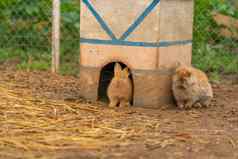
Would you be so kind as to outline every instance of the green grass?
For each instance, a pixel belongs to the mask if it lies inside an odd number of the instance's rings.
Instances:
[[[31,50],[27,52],[20,49],[0,49],[0,63],[5,61],[8,60],[13,60],[18,59],[19,63],[16,66],[17,69],[22,70],[30,70],[32,71],[36,70],[45,71],[50,70],[51,64],[51,54],[48,52],[39,52],[36,50]],[[79,70],[78,61],[78,55],[76,54],[62,54],[61,58],[60,73],[60,74],[65,75],[78,75]],[[29,58],[31,58],[31,61],[29,61]]]
[[[194,27],[193,54],[193,59],[192,61],[194,66],[208,73],[211,79],[217,81],[220,79],[220,74],[229,74],[238,73],[238,54],[237,52],[238,44],[235,40],[226,38],[219,36],[219,31],[220,27],[216,25],[212,18],[212,12],[215,11],[234,17],[238,17],[238,11],[231,5],[230,1],[222,0],[196,0],[195,11],[194,23]]]
[[[37,70],[44,71],[49,70],[50,66],[51,65],[47,62],[43,61],[34,61],[30,64],[24,61],[16,66],[18,67],[16,68],[23,70],[32,70],[30,71]]]
[[[28,70],[48,70],[50,67],[50,55],[47,53],[38,53],[33,50],[31,50],[31,52],[24,51],[20,49],[4,48],[6,49],[0,49],[0,62],[3,62],[7,60],[11,60],[18,59],[19,63],[16,66],[17,69],[21,69],[23,70],[27,69]],[[32,61],[30,63],[29,60],[30,56],[32,57]]]
[[[72,75],[77,76],[79,73],[79,66],[78,65],[74,63],[75,64],[70,63],[66,63],[62,65],[61,64],[60,73],[62,75]]]
[[[224,49],[214,49],[212,48],[208,45],[204,45],[197,49],[193,56],[193,65],[198,68],[206,72],[213,72],[229,74],[232,73],[238,73],[238,54],[236,54],[228,52]]]
[[[0,62],[3,62],[7,60],[18,58],[24,61],[27,59],[27,56],[24,52],[20,50],[10,49],[0,49]]]

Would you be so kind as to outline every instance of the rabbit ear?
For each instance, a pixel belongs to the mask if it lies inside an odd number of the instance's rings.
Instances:
[[[122,68],[119,63],[116,63],[114,67],[114,76],[116,77],[120,77],[122,69]]]
[[[183,64],[179,61],[176,61],[175,64],[175,68],[177,68]]]
[[[125,78],[128,78],[130,74],[129,70],[126,66],[126,68],[124,68],[122,72],[122,76]]]

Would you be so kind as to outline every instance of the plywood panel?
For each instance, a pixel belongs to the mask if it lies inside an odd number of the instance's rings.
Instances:
[[[98,88],[100,73],[100,69],[98,68],[92,68],[82,67],[81,65],[80,70],[80,86],[81,90],[80,91],[80,95],[85,98],[91,100],[97,100],[98,96]]]
[[[81,55],[80,59],[81,61],[81,65],[85,66],[96,67],[101,67],[106,64],[115,61],[120,61],[126,64],[132,69],[142,69],[149,70],[154,69],[156,68],[157,58],[156,60],[157,54],[157,48],[147,48],[143,47],[127,46],[121,46],[103,45],[83,44],[81,44]]]
[[[159,21],[160,9],[159,11],[160,6],[158,5],[143,21],[138,27],[128,38],[129,41],[133,41],[138,42],[138,41],[151,42],[158,42],[159,40]]]
[[[193,0],[161,0],[160,7],[160,40],[166,41],[181,40],[191,40],[192,38],[193,18]]]
[[[133,71],[134,85],[134,102],[135,106],[140,106],[158,108],[162,105],[160,104],[166,104],[171,103],[172,99],[171,82],[171,76],[169,71],[165,74],[160,74],[159,70],[153,72],[150,72],[150,74],[146,73],[148,72],[137,71]]]
[[[95,8],[100,14],[113,31],[113,32],[116,36],[118,38],[124,33],[135,20],[144,10],[152,1],[153,0],[142,0],[138,1],[132,0],[91,0],[91,2]]]
[[[186,44],[188,45],[180,45],[167,47],[163,47],[159,48],[159,53],[160,51],[159,58],[159,68],[170,68],[175,66],[177,62],[179,62],[183,63],[187,65],[189,65],[191,64],[192,54],[192,45],[190,44]]]
[[[94,39],[94,38],[98,39],[102,39],[107,40],[111,38],[107,35],[107,34],[102,28],[95,18],[89,10],[85,5],[84,3],[81,3],[81,13],[80,30],[80,35],[81,37]]]

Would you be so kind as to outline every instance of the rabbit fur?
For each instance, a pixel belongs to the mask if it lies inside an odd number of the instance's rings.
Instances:
[[[128,68],[127,67],[122,70],[122,68],[120,64],[118,63],[116,63],[114,67],[114,76],[111,81],[109,85],[107,90],[107,94],[109,99],[109,107],[116,107],[119,103],[119,107],[121,107],[130,106],[130,102],[132,98],[132,83],[130,78],[129,77],[130,73]]]
[[[213,97],[213,91],[208,79],[205,73],[200,70],[195,68],[191,66],[186,66],[181,64],[176,68],[175,73],[172,78],[172,90],[178,107],[181,108],[189,108],[196,107],[209,106],[211,101]]]

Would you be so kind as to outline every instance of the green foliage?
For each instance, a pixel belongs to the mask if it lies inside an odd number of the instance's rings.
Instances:
[[[48,70],[50,66],[50,54],[45,53],[39,54],[32,52],[34,56],[29,55],[24,51],[20,49],[0,49],[0,63],[5,61],[8,60],[15,60],[17,59],[17,61],[21,62],[17,64],[17,68],[19,69],[36,70]],[[32,61],[30,62],[29,63],[29,58],[32,57]]]
[[[51,0],[1,0],[0,5],[0,35],[1,33],[0,46],[3,47],[8,48],[8,47],[21,49],[25,50],[36,49],[47,51],[50,52],[51,40],[51,24],[52,4]],[[65,0],[61,0],[62,27],[61,25],[62,33],[62,48],[67,51],[77,48],[79,44],[78,43],[80,16],[79,1]]]
[[[212,6],[214,10],[215,10],[219,12],[227,15],[232,16],[236,18],[238,18],[238,4],[237,0],[210,0]]]
[[[219,73],[217,72],[211,72],[209,75],[210,82],[211,81],[217,83],[219,83],[221,79]]]
[[[60,73],[63,75],[78,75],[79,73],[79,66],[75,63],[65,63],[60,69]]]
[[[203,45],[197,50],[193,57],[194,61],[194,65],[199,68],[207,72],[211,72],[229,73],[238,73],[238,56],[235,54],[230,53],[223,49],[213,49],[208,46],[210,45]]]
[[[219,79],[219,73],[238,73],[238,56],[237,52],[238,44],[235,40],[230,38],[226,38],[219,36],[219,31],[220,27],[216,24],[212,18],[212,13],[215,11],[234,17],[238,17],[238,11],[231,5],[231,1],[219,0],[196,0],[195,10],[194,27],[194,31],[193,54],[193,65],[203,70],[210,74],[212,78]]]
[[[25,52],[21,50],[11,49],[12,48],[8,49],[1,49],[0,47],[0,62],[3,62],[10,59],[10,60],[13,59],[17,58],[23,61],[26,61],[27,60],[27,56]]]
[[[62,37],[61,41],[62,45],[61,46],[62,54],[64,55],[71,54],[69,55],[74,55],[78,53],[79,49],[79,43],[80,19],[80,1],[65,0],[61,0],[61,13],[62,17],[61,36]]]
[[[34,61],[31,63],[30,64],[25,61],[24,61],[21,63],[17,65],[18,70],[19,69],[28,70],[38,70],[45,71],[49,69],[49,67],[50,67],[48,62],[40,60],[41,61]]]
[[[42,49],[47,50],[50,42],[48,38],[50,35],[50,28],[51,24],[50,19],[50,14],[51,8],[46,6],[52,6],[48,0],[40,0],[42,1],[36,0],[1,0],[0,9],[0,19],[2,19],[0,22],[0,35],[1,33],[0,46],[3,48],[14,48],[26,50],[33,49],[31,48],[38,49]]]
[[[52,27],[51,29],[52,21],[52,0],[0,0],[0,36],[1,34],[0,43],[0,48],[6,50],[1,52],[0,59],[1,60],[14,56],[17,54],[21,56],[25,56],[22,61],[22,64],[18,67],[24,69],[29,65],[27,61],[30,55],[33,57],[33,62],[30,67],[33,69],[39,69],[44,70],[49,68],[51,59],[50,60],[51,46],[51,37]],[[65,62],[74,64],[78,62],[79,44],[80,10],[80,6],[79,1],[65,0],[61,0],[61,57],[61,61],[64,65]],[[70,56],[72,61],[66,61],[64,56]],[[11,51],[16,50],[18,51]]]

